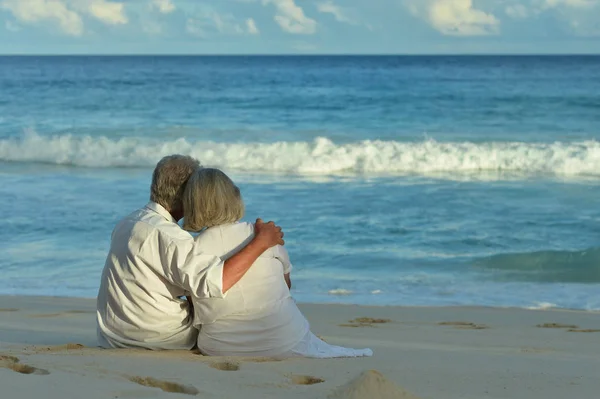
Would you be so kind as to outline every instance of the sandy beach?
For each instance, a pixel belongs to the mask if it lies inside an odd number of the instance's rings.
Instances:
[[[311,322],[313,331],[329,342],[347,346],[372,348],[375,354],[372,358],[323,360],[305,359],[278,360],[263,358],[211,358],[188,352],[159,352],[128,350],[105,350],[97,348],[94,318],[95,301],[91,299],[40,297],[6,297],[0,297],[0,381],[2,398],[138,398],[198,396],[204,398],[412,398],[432,399],[505,398],[581,399],[598,397],[600,390],[600,314],[574,311],[468,308],[373,307],[305,304],[300,307]]]

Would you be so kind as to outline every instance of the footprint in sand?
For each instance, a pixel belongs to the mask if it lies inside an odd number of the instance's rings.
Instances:
[[[82,344],[76,343],[66,343],[68,344],[61,345],[41,347],[33,347],[29,349],[31,349],[35,352],[55,352],[75,350],[81,350],[85,348],[86,348],[86,346]]]
[[[19,373],[24,374],[28,374],[47,375],[50,373],[46,370],[42,369],[20,363],[20,360],[16,357],[8,355],[0,355],[0,367],[7,368]]]
[[[47,375],[50,373],[46,370],[19,363],[11,363],[13,364],[8,364],[6,367],[16,372],[23,374],[28,374]]]
[[[156,388],[160,389],[165,392],[186,394],[189,395],[196,395],[200,392],[193,386],[189,385],[184,385],[177,383],[161,380],[150,377],[129,376],[131,377],[127,377],[130,381],[146,387]]]
[[[465,329],[478,330],[486,329],[490,328],[486,325],[482,324],[478,324],[470,322],[458,321],[450,321],[448,322],[442,322],[438,323],[438,325],[445,326],[453,326],[454,328],[461,329]]]
[[[555,352],[556,350],[553,348],[544,348],[528,347],[524,347],[519,350],[520,353],[534,354],[538,354]]]
[[[580,328],[576,325],[572,325],[556,323],[545,323],[543,324],[539,324],[535,327],[542,328],[547,328],[566,329],[576,329]]]
[[[341,324],[338,326],[345,327],[372,327],[376,324],[384,324],[389,323],[393,320],[387,319],[374,318],[366,317],[361,317],[351,320],[346,324]]]
[[[481,325],[474,324],[472,325],[462,326],[458,326],[454,327],[457,329],[474,330],[479,330],[488,329],[490,328],[486,325],[480,324]]]
[[[210,367],[218,370],[225,371],[238,371],[240,368],[239,364],[231,362],[218,362],[210,364]]]
[[[291,382],[296,385],[312,385],[325,382],[325,380],[324,379],[312,376],[304,375],[292,375],[290,378]]]

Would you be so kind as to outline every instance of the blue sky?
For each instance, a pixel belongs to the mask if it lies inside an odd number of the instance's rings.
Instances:
[[[322,53],[345,54],[382,53],[389,54],[506,53],[600,53],[600,0],[212,0],[0,0],[0,54],[174,54],[257,54]]]

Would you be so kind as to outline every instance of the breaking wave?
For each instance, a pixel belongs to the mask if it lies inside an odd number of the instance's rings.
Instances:
[[[600,143],[595,141],[540,143],[510,142],[439,142],[432,140],[408,142],[368,140],[338,145],[326,137],[307,142],[241,143],[227,143],[207,141],[190,141],[183,138],[170,141],[156,141],[145,138],[129,138],[111,139],[103,137],[68,135],[45,136],[30,133],[19,137],[0,140],[0,161],[11,162],[27,162],[88,167],[151,167],[164,155],[178,153],[194,156],[207,166],[215,166],[237,171],[327,175],[336,174],[364,174],[419,175],[448,174],[452,175],[485,173],[529,175],[536,174],[547,174],[563,176],[573,176],[600,177]]]

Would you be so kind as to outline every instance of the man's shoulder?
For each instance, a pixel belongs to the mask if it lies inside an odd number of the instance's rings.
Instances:
[[[131,213],[120,221],[115,229],[117,231],[128,231],[130,235],[145,236],[154,234],[168,241],[179,241],[183,240],[187,241],[192,240],[192,236],[177,224],[165,219],[163,216],[146,208],[141,208]]]

